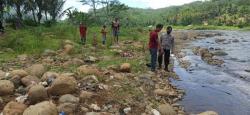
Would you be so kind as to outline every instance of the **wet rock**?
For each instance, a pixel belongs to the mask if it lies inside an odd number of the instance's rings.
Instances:
[[[219,114],[213,111],[208,111],[204,112],[197,115],[219,115]]]
[[[168,104],[161,104],[163,105],[159,105],[159,108],[158,106],[159,111],[161,114],[162,115],[177,115],[177,114],[174,109],[173,107]]]
[[[131,72],[131,65],[128,63],[123,63],[120,67],[120,71],[123,72],[129,72],[127,73]]]
[[[21,79],[22,84],[25,84],[23,85],[28,86],[32,84],[38,84],[40,81],[40,79],[34,76],[29,76],[31,75],[24,77]]]
[[[48,97],[48,95],[46,89],[41,85],[34,85],[36,86],[32,86],[29,90],[28,95],[28,100],[29,100],[31,104],[35,104],[35,103],[43,101],[47,99]]]
[[[86,100],[91,99],[94,95],[95,97],[95,94],[91,92],[85,91],[81,91],[80,95],[80,99],[82,103],[83,102]]]
[[[28,55],[26,54],[21,54],[23,55],[19,55],[17,56],[18,60],[22,61],[26,61],[28,59]]]
[[[99,75],[102,73],[95,67],[84,65],[82,66],[81,66],[77,68],[77,72],[78,74],[91,75]]]
[[[70,94],[68,94],[61,96],[59,99],[59,103],[75,103],[75,104],[79,103],[79,98],[76,97]]]
[[[3,115],[22,115],[24,111],[27,107],[25,104],[23,104],[16,102],[12,101],[10,102],[4,107],[3,111]]]
[[[61,77],[57,77],[53,82],[51,86],[51,87],[48,88],[48,93],[52,95],[61,95],[68,94],[72,93],[76,91],[77,83],[75,79],[76,78],[65,76],[59,76]]]
[[[48,72],[44,73],[41,79],[41,81],[47,81],[52,78],[55,79],[59,76],[59,74],[55,72]]]
[[[226,41],[227,40],[223,38],[219,38],[214,41],[217,43],[221,43]]]
[[[222,51],[217,51],[213,53],[213,55],[218,56],[224,56],[228,55],[226,52]]]
[[[41,76],[46,72],[46,68],[41,64],[35,64],[33,65],[28,68],[27,67],[27,72],[31,74],[29,75],[32,75],[41,78],[39,77],[43,77]]]
[[[74,46],[69,44],[66,44],[63,49],[63,54],[69,54],[73,52]]]
[[[235,43],[236,43],[240,41],[238,39],[234,39],[234,40],[231,41]]]
[[[244,70],[249,73],[250,73],[250,70]]]
[[[0,95],[9,95],[14,93],[14,85],[11,81],[7,80],[0,80]]]
[[[40,103],[39,103],[35,105],[32,105],[25,110],[23,114],[24,115],[58,115],[58,111],[57,110],[56,105],[51,102],[47,101],[45,101]]]
[[[24,70],[20,70],[22,69],[18,70],[14,70],[10,72],[10,76],[14,77],[12,76],[18,76],[22,78],[26,76],[28,76],[28,72],[27,72]]]
[[[63,112],[67,114],[65,115],[75,115],[75,114],[77,110],[77,104],[69,103],[63,103],[61,104],[57,107],[58,111],[63,111]]]

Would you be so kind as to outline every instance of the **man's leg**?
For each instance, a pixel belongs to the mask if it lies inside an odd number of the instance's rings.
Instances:
[[[157,49],[156,48],[152,48],[151,50],[150,48],[151,58],[151,71],[155,71],[156,69],[157,53]]]
[[[162,66],[162,62],[163,58],[162,60],[163,54],[159,53],[158,56],[158,60],[159,68],[160,70]]]
[[[170,60],[170,50],[165,50],[164,48],[164,55],[165,69],[166,71],[170,71],[168,69],[168,67]]]

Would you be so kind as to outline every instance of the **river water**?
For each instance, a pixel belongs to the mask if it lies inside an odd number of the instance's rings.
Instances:
[[[187,70],[180,67],[177,61],[175,62],[174,71],[180,76],[181,80],[173,83],[187,92],[184,98],[180,103],[185,107],[185,111],[189,114],[195,114],[209,110],[218,112],[221,115],[250,115],[250,73],[246,71],[250,69],[250,32],[236,31],[220,31],[222,34],[222,36],[216,36],[200,40],[194,41],[188,44],[186,49],[181,50],[187,53],[184,59],[192,63],[190,67]],[[192,53],[192,48],[195,46],[199,46],[209,48],[217,48],[221,49],[229,55],[216,57],[222,59],[226,62],[220,67],[214,66],[206,64],[205,62],[201,60],[200,56],[197,56]],[[219,38],[223,38],[227,40],[221,43],[216,43],[215,40]],[[231,42],[236,39],[240,42]]]

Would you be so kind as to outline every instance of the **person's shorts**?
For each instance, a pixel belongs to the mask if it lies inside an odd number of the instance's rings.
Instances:
[[[113,36],[118,36],[119,35],[119,31],[113,31]]]

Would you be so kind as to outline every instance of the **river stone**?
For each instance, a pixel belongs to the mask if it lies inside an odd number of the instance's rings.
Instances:
[[[208,111],[204,112],[197,115],[219,115],[219,114],[213,111]]]
[[[235,43],[236,43],[240,41],[238,39],[234,39],[234,40],[231,41]]]
[[[55,79],[59,76],[59,74],[55,72],[48,72],[44,73],[41,79],[41,81],[47,81],[52,78]]]
[[[225,41],[227,40],[223,38],[219,38],[215,40],[216,43],[220,43]]]
[[[57,77],[53,82],[51,86],[48,90],[49,94],[54,95],[61,95],[73,93],[76,91],[77,83],[76,79],[72,77],[64,76],[59,76],[61,77]]]
[[[79,98],[74,96],[70,94],[66,94],[62,96],[59,98],[59,103],[79,103]]]
[[[3,115],[22,115],[24,111],[27,107],[25,104],[20,103],[12,101],[10,102],[4,107],[3,111]]]
[[[21,79],[22,84],[25,84],[23,85],[28,86],[32,84],[38,84],[40,81],[40,79],[34,76],[29,76],[31,75],[27,76]]]
[[[46,101],[39,103],[35,105],[32,105],[25,110],[23,114],[24,115],[58,115],[58,113],[56,105],[51,102],[47,101]]]
[[[6,73],[1,70],[0,71],[0,80],[4,78],[5,78]]]
[[[91,99],[95,94],[91,92],[85,91],[81,91],[80,96],[80,98],[81,102],[82,102],[88,99]]]
[[[131,65],[128,63],[123,63],[120,67],[120,71],[123,72],[129,72],[127,73],[131,72]]]
[[[14,85],[11,81],[7,80],[0,80],[0,95],[9,95],[14,93]]]
[[[166,91],[162,89],[157,89],[153,91],[155,92],[154,93],[159,96],[168,96],[169,95],[168,91]]]
[[[48,97],[48,95],[46,89],[41,85],[34,85],[36,86],[32,86],[29,90],[28,95],[28,100],[32,103],[30,104],[35,104],[35,103],[43,101],[47,99]]]
[[[213,55],[218,56],[224,56],[228,55],[226,52],[222,51],[217,51],[213,53]]]
[[[173,107],[168,104],[161,104],[163,105],[159,105],[159,108],[158,106],[159,111],[161,114],[162,115],[177,115],[177,114],[174,109]]]
[[[77,104],[69,103],[63,103],[61,104],[57,107],[58,111],[62,111],[66,113],[66,115],[75,115],[77,108]]]
[[[35,76],[41,78],[39,77],[43,77],[41,76],[46,72],[46,68],[41,64],[35,64],[33,65],[28,68],[27,67],[27,72],[31,74],[29,75]]]
[[[73,52],[74,46],[69,44],[66,44],[63,49],[63,54],[69,54]]]
[[[82,66],[81,66],[77,68],[77,72],[78,74],[91,75],[99,75],[102,73],[95,67],[84,65]]]
[[[28,72],[25,71],[25,70],[19,69],[21,70],[14,70],[10,72],[10,76],[14,77],[12,76],[18,76],[22,78],[26,76],[28,76]]]

